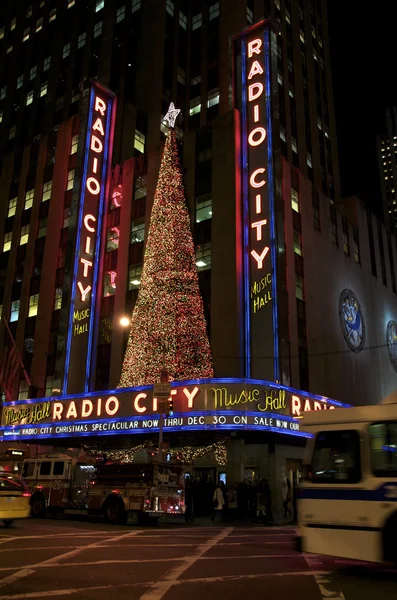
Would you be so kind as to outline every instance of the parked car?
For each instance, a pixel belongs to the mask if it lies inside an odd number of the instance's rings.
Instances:
[[[3,469],[0,472],[0,519],[6,527],[10,526],[14,520],[28,517],[31,511],[30,502],[31,494],[25,482],[19,477]]]

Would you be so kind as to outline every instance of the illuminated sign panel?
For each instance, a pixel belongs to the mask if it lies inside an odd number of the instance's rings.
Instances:
[[[300,435],[305,435],[300,429],[298,418],[306,410],[321,410],[346,406],[335,401],[264,381],[246,380],[213,379],[172,383],[171,393],[173,397],[175,414],[165,420],[164,428],[174,432],[188,429],[201,430],[222,429],[253,429]],[[0,434],[3,439],[19,439],[69,437],[80,435],[108,435],[122,433],[156,432],[159,426],[158,403],[153,394],[153,386],[144,386],[137,388],[85,394],[40,400],[19,401],[4,404]]]
[[[63,389],[66,393],[76,393],[89,390],[89,386],[97,324],[96,314],[97,310],[97,290],[100,271],[100,261],[102,226],[109,190],[108,180],[113,138],[115,111],[115,99],[112,93],[96,83],[91,86],[88,113],[83,175],[81,182],[80,199],[73,273],[65,362]]]
[[[245,315],[244,319],[245,339],[245,368],[247,377],[259,377],[279,381],[276,263],[277,253],[275,225],[273,167],[271,96],[270,81],[270,30],[266,22],[262,22],[250,28],[235,40],[235,73],[239,81],[234,80],[235,102],[241,109],[241,138],[240,142],[241,150],[242,196],[244,264],[244,293]],[[236,97],[237,90],[241,90],[241,97]]]

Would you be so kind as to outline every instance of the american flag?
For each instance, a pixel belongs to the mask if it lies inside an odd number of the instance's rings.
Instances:
[[[4,354],[0,370],[0,385],[3,387],[7,401],[12,401],[12,396],[15,379],[19,371],[21,365],[19,356],[16,349],[13,341],[11,332],[10,332],[7,324],[5,324],[4,341]]]

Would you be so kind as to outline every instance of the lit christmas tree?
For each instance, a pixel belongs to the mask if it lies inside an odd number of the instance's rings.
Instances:
[[[183,182],[174,128],[175,112],[168,120],[171,126],[165,144],[151,216],[139,293],[133,312],[131,326],[119,387],[130,387],[159,382],[162,370],[167,370],[170,381],[213,377],[213,368],[202,299],[200,294],[193,242],[188,211],[185,203]]]

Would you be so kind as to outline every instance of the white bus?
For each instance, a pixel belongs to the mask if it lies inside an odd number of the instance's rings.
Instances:
[[[380,405],[304,413],[301,427],[314,435],[308,440],[305,457],[305,475],[299,486],[297,505],[299,527],[298,549],[306,552],[374,562],[394,562],[397,566],[397,394],[393,394]]]

